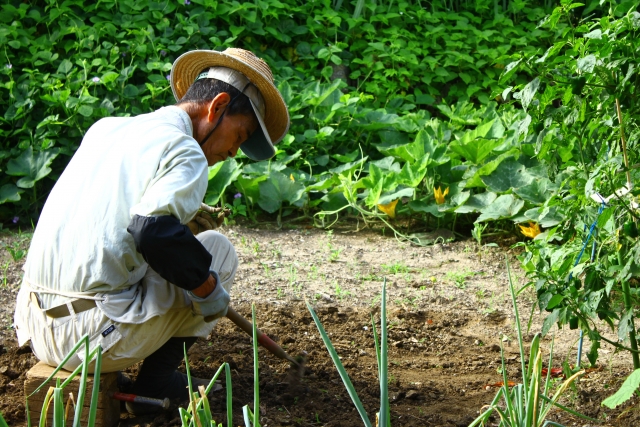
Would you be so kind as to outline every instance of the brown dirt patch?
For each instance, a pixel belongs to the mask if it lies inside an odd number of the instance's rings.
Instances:
[[[356,233],[328,232],[306,227],[287,230],[254,229],[235,225],[222,230],[235,244],[241,261],[232,296],[232,303],[239,312],[249,318],[251,303],[256,303],[258,325],[292,355],[308,352],[307,369],[299,384],[291,384],[287,364],[260,349],[261,414],[264,426],[305,425],[347,426],[362,425],[303,302],[311,301],[338,351],[371,419],[379,406],[379,390],[371,324],[371,314],[379,321],[379,296],[382,278],[388,279],[389,361],[391,412],[393,426],[467,426],[477,415],[480,408],[491,401],[497,389],[485,387],[501,380],[499,344],[504,342],[510,380],[518,380],[520,362],[505,268],[505,255],[510,259],[517,283],[525,283],[512,252],[504,248],[479,248],[471,240],[418,248],[372,231]],[[26,372],[36,361],[28,348],[18,348],[11,325],[13,303],[20,278],[20,264],[3,248],[0,263],[9,262],[6,285],[0,286],[0,410],[12,426],[25,425],[22,383]],[[223,361],[232,367],[234,422],[241,425],[241,407],[253,401],[253,365],[251,339],[228,321],[222,321],[207,340],[199,340],[189,353],[194,376],[211,377]],[[604,344],[600,362],[603,369],[592,373],[564,395],[563,403],[603,422],[607,426],[627,426],[640,424],[636,397],[615,412],[600,407],[600,402],[615,391],[632,369],[628,354],[616,354]],[[167,426],[180,424],[176,407],[159,415],[135,418],[123,413],[120,426]],[[555,366],[565,358],[574,364],[576,331],[556,331]],[[222,392],[211,401],[216,422],[225,422],[226,397]],[[555,411],[552,418],[566,425],[595,425]],[[520,312],[527,317],[535,296],[526,290],[520,297]],[[5,244],[12,244],[23,237],[5,231],[0,237]],[[541,318],[534,316],[532,332],[540,328]],[[127,370],[135,376],[136,365]],[[548,349],[550,337],[543,342]]]

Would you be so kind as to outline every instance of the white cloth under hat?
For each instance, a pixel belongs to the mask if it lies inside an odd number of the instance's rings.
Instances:
[[[266,115],[266,105],[262,95],[255,85],[245,76],[240,72],[227,67],[210,67],[208,70],[200,74],[196,79],[209,78],[218,80],[227,83],[248,97],[260,126],[260,131],[255,132],[240,147],[247,156],[255,160],[261,160],[272,157],[275,153],[275,149],[264,120]]]
[[[274,145],[281,141],[288,132],[290,121],[288,110],[284,99],[274,83],[273,75],[270,68],[265,62],[250,51],[236,48],[228,48],[222,52],[211,50],[196,50],[184,53],[176,59],[171,69],[170,83],[174,96],[177,101],[181,100],[191,86],[202,72],[214,67],[221,67],[230,68],[243,74],[260,93],[264,100],[265,107],[263,116],[256,114],[261,122],[261,130],[253,133],[249,139],[240,147],[247,156],[254,160],[264,160],[272,157],[275,153]]]

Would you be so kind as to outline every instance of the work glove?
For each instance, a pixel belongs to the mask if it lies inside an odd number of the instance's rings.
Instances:
[[[209,271],[216,281],[216,285],[212,293],[203,298],[197,296],[190,291],[188,291],[188,295],[193,304],[193,312],[204,317],[205,322],[209,322],[224,316],[227,314],[228,306],[231,298],[220,282],[218,274],[214,271]]]
[[[213,230],[221,226],[225,217],[230,215],[230,210],[225,208],[209,206],[203,203],[196,215],[187,225],[193,234],[196,235],[204,231]]]

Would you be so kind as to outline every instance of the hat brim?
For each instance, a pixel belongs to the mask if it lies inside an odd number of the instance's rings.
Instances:
[[[251,159],[255,161],[267,160],[275,155],[275,148],[269,136],[267,127],[254,104],[252,100],[249,98],[256,117],[259,123],[259,128],[255,130],[252,134],[240,147],[244,154]]]
[[[282,96],[271,80],[248,62],[223,52],[208,50],[195,50],[185,53],[176,59],[171,70],[170,84],[175,98],[178,102],[182,98],[201,72],[210,67],[220,66],[234,69],[242,73],[257,87],[265,101],[265,117],[263,118],[256,112],[260,126],[241,147],[244,153],[249,157],[256,160],[263,160],[272,157],[275,153],[274,145],[283,139],[289,128],[290,122],[288,110]]]

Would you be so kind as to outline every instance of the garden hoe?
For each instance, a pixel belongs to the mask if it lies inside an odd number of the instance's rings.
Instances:
[[[290,362],[296,367],[300,368],[302,363],[290,356],[276,343],[265,334],[259,330],[257,330],[257,335],[258,343],[268,350],[271,353],[277,357]],[[230,319],[233,323],[249,335],[253,337],[253,324],[246,319],[232,308],[229,306],[226,317]]]
[[[293,367],[297,368],[301,374],[304,368],[304,357],[299,357],[300,361],[290,356],[277,344],[265,334],[259,330],[257,330],[258,343],[268,350],[272,354],[281,359],[289,361]],[[253,327],[251,322],[250,322],[232,308],[228,306],[228,311],[226,317],[230,319],[233,323],[249,335],[253,337]],[[203,203],[201,206],[201,210],[206,212],[213,216],[218,226],[221,225],[225,217],[230,215],[230,210],[222,208],[209,206]]]

